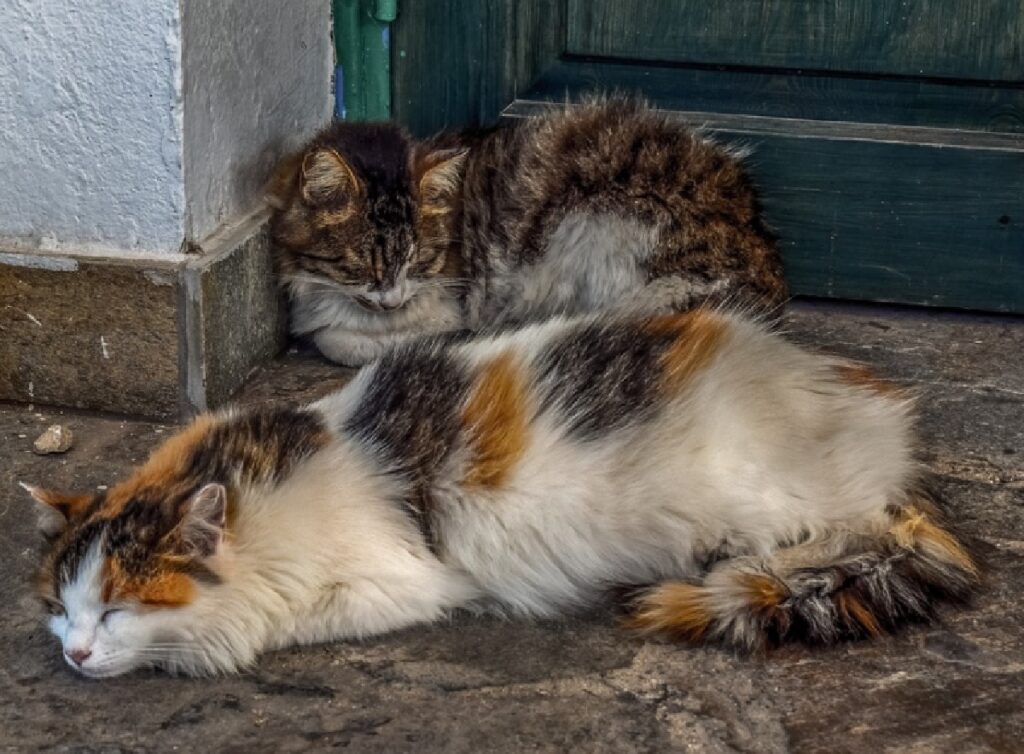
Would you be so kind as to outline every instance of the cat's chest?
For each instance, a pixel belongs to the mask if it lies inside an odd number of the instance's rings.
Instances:
[[[545,241],[543,255],[528,264],[517,264],[508,258],[495,260],[483,309],[485,319],[501,321],[534,319],[561,313],[589,312],[608,307],[644,284],[646,275],[641,263],[652,254],[657,244],[657,228],[632,219],[613,214],[595,214],[572,213],[563,218]]]
[[[292,304],[291,323],[293,332],[302,334],[323,329],[339,329],[369,336],[384,336],[418,331],[439,332],[458,328],[460,321],[460,313],[457,298],[441,288],[429,289],[414,296],[408,304],[399,309],[390,311],[370,311],[356,303],[351,296],[331,290],[300,283],[292,286]]]

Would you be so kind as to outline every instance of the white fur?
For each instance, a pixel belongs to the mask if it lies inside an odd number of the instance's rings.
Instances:
[[[584,444],[565,437],[564,423],[543,415],[532,427],[527,455],[517,466],[514,476],[499,493],[468,495],[454,483],[439,506],[446,512],[439,531],[451,561],[460,564],[503,604],[529,614],[552,614],[592,599],[596,591],[609,584],[643,584],[666,578],[696,576],[700,561],[714,549],[763,555],[806,532],[819,537],[837,529],[867,530],[885,524],[884,506],[899,499],[916,474],[910,451],[909,406],[822,379],[830,361],[805,352],[749,322],[730,317],[730,336],[713,362],[684,397],[658,420]],[[487,346],[492,351],[525,339],[519,333]],[[526,337],[558,330],[556,323],[531,328]]]
[[[465,327],[476,330],[541,319],[560,314],[581,314],[619,306],[627,311],[638,307],[648,311],[685,309],[719,289],[675,278],[648,287],[640,264],[655,251],[658,241],[658,228],[623,215],[571,213],[555,229],[539,262],[525,268],[509,267],[503,254],[489,254],[496,265],[486,281],[470,285],[463,308],[455,297],[455,289],[441,281],[428,282],[417,288],[410,280],[401,298],[405,303],[401,308],[384,311],[370,311],[354,301],[353,295],[372,296],[362,289],[355,291],[317,279],[298,277],[290,281],[292,332],[311,335],[319,350],[332,361],[351,366],[366,364],[391,347],[416,336],[452,331]]]
[[[365,308],[353,299],[353,292],[326,282],[314,281],[302,278],[290,281],[292,304],[290,319],[291,330],[298,335],[311,335],[319,350],[330,360],[349,366],[360,366],[373,360],[388,348],[414,337],[456,330],[462,326],[462,317],[457,300],[449,289],[429,284],[417,287],[412,281],[403,281],[401,292],[406,299],[404,305],[397,309],[376,311]]]
[[[696,576],[710,552],[765,556],[807,534],[811,543],[845,532],[874,532],[885,525],[884,506],[901,500],[917,474],[911,455],[909,403],[836,381],[830,359],[807,353],[753,322],[723,314],[727,334],[711,362],[669,406],[648,421],[583,441],[567,433],[565,418],[532,398],[527,450],[500,488],[483,490],[462,485],[469,453],[455,451],[433,489],[440,556],[432,554],[402,506],[403,482],[342,431],[344,420],[372,379],[373,369],[364,370],[348,387],[314,406],[326,416],[336,439],[275,488],[242,489],[237,521],[209,566],[226,580],[221,586],[202,586],[194,604],[121,621],[125,636],[96,637],[93,652],[121,646],[117,660],[85,670],[99,676],[150,663],[189,673],[228,671],[251,663],[262,650],[294,644],[371,635],[438,618],[453,609],[489,604],[505,612],[547,616],[592,602],[604,587]],[[572,323],[558,319],[508,334],[457,346],[454,354],[469,365],[510,350],[524,366]],[[73,627],[92,626],[99,610],[94,598],[67,599]],[[54,630],[66,643],[78,636],[62,624]]]
[[[544,253],[538,262],[524,269],[494,271],[483,307],[484,325],[540,319],[559,314],[585,313],[607,307],[643,286],[645,276],[639,266],[656,248],[658,232],[654,226],[618,214],[599,214],[571,213],[564,218],[551,235]]]
[[[49,626],[51,632],[61,640],[64,658],[68,665],[85,675],[92,677],[103,677],[117,675],[147,664],[157,655],[155,648],[161,646],[160,639],[169,616],[168,611],[157,613],[143,613],[132,610],[111,610],[112,606],[104,603],[101,596],[103,558],[101,552],[101,542],[95,542],[79,568],[73,581],[63,586],[61,593],[65,613],[50,617]],[[71,659],[71,655],[80,650],[90,654],[79,664]]]
[[[233,543],[226,544],[218,570],[228,578],[226,586],[207,590],[193,605],[175,611],[182,626],[188,626],[191,640],[202,648],[205,665],[197,670],[227,670],[252,661],[262,650],[293,644],[366,636],[439,617],[445,606],[462,603],[477,596],[470,582],[453,574],[431,555],[397,501],[401,491],[392,481],[375,474],[373,465],[351,444],[336,444],[319,454],[275,490],[250,491],[241,508]]]

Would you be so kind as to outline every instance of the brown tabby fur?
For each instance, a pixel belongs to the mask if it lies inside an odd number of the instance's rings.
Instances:
[[[689,310],[702,303],[734,302],[775,315],[788,297],[775,240],[763,220],[755,188],[736,154],[633,99],[610,98],[590,101],[506,127],[483,131],[447,132],[417,143],[394,124],[335,123],[323,131],[300,154],[284,159],[269,189],[280,272],[286,282],[323,280],[323,285],[364,286],[367,292],[388,290],[403,278],[456,290],[469,329],[657,300],[650,308],[661,313]],[[558,246],[559,230],[569,218],[618,218],[625,233],[636,226],[637,244],[644,247],[627,266],[636,280],[608,295],[624,300],[597,300],[601,294],[583,290],[584,282],[604,273],[605,261],[574,260],[570,266],[580,281],[564,281],[565,274],[551,276],[558,284],[577,288],[576,296],[510,315],[529,285],[516,279],[566,250]],[[310,293],[292,285],[294,331],[305,334],[326,325],[304,322],[303,308],[324,308],[301,300]],[[533,298],[543,298],[545,281]],[[657,286],[657,298],[643,288]],[[600,241],[600,229],[588,231]]]

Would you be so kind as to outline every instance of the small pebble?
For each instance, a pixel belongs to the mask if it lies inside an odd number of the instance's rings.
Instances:
[[[55,424],[47,428],[35,441],[33,447],[36,454],[43,455],[61,453],[67,452],[72,446],[74,438],[70,429],[64,426]]]

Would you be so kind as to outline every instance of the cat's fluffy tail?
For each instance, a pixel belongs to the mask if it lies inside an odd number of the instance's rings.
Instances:
[[[889,524],[876,534],[836,533],[823,539],[780,549],[769,558],[740,557],[719,562],[700,583],[668,582],[653,586],[634,599],[629,624],[642,632],[662,634],[692,642],[716,642],[746,650],[756,650],[787,641],[822,643],[885,634],[905,622],[932,618],[936,604],[943,601],[965,602],[980,585],[981,566],[966,544],[948,529],[928,493],[915,493],[905,504],[888,508]]]

